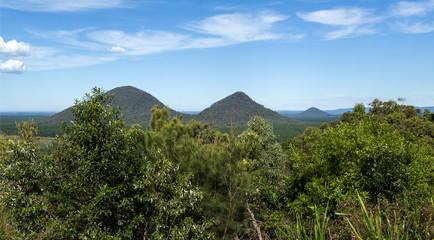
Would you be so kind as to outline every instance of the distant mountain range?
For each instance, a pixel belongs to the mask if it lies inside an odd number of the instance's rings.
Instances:
[[[325,110],[319,110],[323,113],[317,112],[321,114],[315,115],[316,114],[310,116],[310,117],[303,116],[303,114],[301,113],[308,111],[309,109],[305,111],[299,110],[277,110],[278,113],[282,115],[287,116],[291,118],[324,118],[324,113],[330,114],[329,115],[329,117],[332,118],[338,117],[342,115],[343,113],[352,111],[352,108],[341,108],[343,109]],[[421,109],[422,113],[425,109],[429,109],[432,112],[434,112],[434,106],[429,106],[425,107],[416,107],[417,109]],[[366,106],[366,111],[368,112],[370,108]]]
[[[251,99],[249,96],[242,92],[237,92],[220,100],[200,112],[195,111],[185,112],[182,113],[169,108],[170,116],[178,116],[183,115],[183,120],[188,121],[192,119],[205,123],[209,123],[218,126],[234,126],[245,125],[253,116],[258,115],[274,124],[296,124],[301,122],[295,119],[307,118],[330,119],[337,118],[345,112],[353,110],[351,108],[331,110],[327,110],[323,111],[317,108],[312,107],[304,111],[293,111],[283,110],[277,112],[267,108]],[[106,93],[113,95],[113,104],[119,106],[123,115],[127,125],[138,124],[144,126],[148,125],[151,117],[150,110],[157,104],[161,108],[165,106],[162,102],[150,94],[144,91],[131,86],[125,86],[112,89]],[[51,116],[39,121],[39,124],[60,124],[62,121],[69,122],[73,120],[71,107]],[[429,109],[434,113],[434,107],[424,107],[420,109]]]
[[[304,111],[292,111],[286,110],[276,111],[280,114],[289,117],[294,118],[313,119],[331,119],[340,118],[338,117],[342,114],[332,114],[326,111],[323,111],[317,108],[313,107],[310,108]],[[350,112],[353,109],[349,109]]]
[[[274,124],[295,124],[300,122],[284,116],[257,103],[243,92],[237,92],[213,104],[210,107],[195,115],[178,112],[172,109],[169,109],[171,116],[178,116],[183,115],[183,120],[188,121],[192,119],[205,123],[209,123],[218,126],[232,126],[245,125],[253,116],[258,115]],[[165,105],[156,98],[146,92],[130,86],[116,88],[107,92],[113,95],[113,104],[118,105],[120,108],[125,120],[128,125],[137,124],[144,126],[148,125],[151,117],[150,111],[155,105],[159,105],[161,109]],[[69,122],[73,120],[71,108],[69,108],[40,121],[39,124],[60,124],[62,121]]]

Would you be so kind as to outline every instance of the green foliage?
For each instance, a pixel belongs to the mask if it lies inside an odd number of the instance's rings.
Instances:
[[[248,122],[246,130],[238,136],[238,144],[241,151],[241,159],[240,163],[244,175],[247,180],[246,183],[245,192],[247,209],[250,216],[253,228],[256,232],[253,236],[258,237],[262,235],[270,237],[274,237],[274,227],[269,224],[267,230],[263,232],[262,224],[257,224],[265,221],[266,218],[275,211],[279,211],[285,203],[282,198],[283,195],[281,190],[284,189],[283,183],[284,175],[288,172],[285,172],[285,159],[281,146],[277,141],[271,124],[259,116],[255,116]]]
[[[199,187],[204,193],[204,200],[199,204],[204,210],[204,214],[206,218],[211,218],[217,223],[214,229],[218,237],[228,238],[232,238],[235,233],[239,232],[242,225],[244,203],[241,189],[244,187],[245,181],[240,174],[238,162],[239,156],[239,151],[237,147],[234,143],[235,139],[234,135],[223,134],[210,128],[209,124],[202,124],[196,121],[191,121],[184,125],[178,117],[171,118],[167,108],[159,109],[156,107],[151,111],[153,113],[150,124],[150,130],[141,134],[137,134],[137,139],[136,144],[141,145],[136,148],[146,152],[156,149],[160,149],[162,155],[169,159],[179,164],[180,172],[186,175],[191,175],[193,184]]]
[[[0,238],[37,239],[206,239],[215,237],[225,239],[349,239],[353,235],[365,239],[431,239],[434,233],[432,197],[434,193],[434,125],[432,114],[428,111],[422,114],[412,106],[403,105],[393,101],[383,102],[374,99],[368,114],[362,104],[356,104],[353,111],[342,115],[341,120],[307,128],[302,135],[280,145],[272,125],[261,117],[252,117],[244,129],[231,129],[224,133],[196,121],[182,123],[183,117],[172,117],[168,108],[152,108],[149,128],[134,125],[128,129],[118,107],[112,103],[112,97],[95,87],[92,91],[70,109],[76,120],[62,127],[63,134],[57,137],[49,151],[42,148],[35,123],[23,123],[19,125],[17,137],[0,136]],[[345,212],[345,218],[335,215],[336,212]]]
[[[434,182],[434,161],[431,135],[433,124],[422,116],[418,116],[418,112],[412,107],[390,102],[383,103],[377,100],[372,103],[373,109],[367,114],[363,105],[357,104],[353,112],[341,117],[341,121],[333,125],[329,125],[320,129],[307,129],[303,135],[292,140],[285,148],[290,157],[292,174],[287,178],[287,191],[289,210],[298,212],[305,216],[311,215],[311,206],[315,205],[320,206],[330,205],[331,212],[335,211],[340,204],[355,198],[357,191],[372,203],[377,203],[384,200],[389,203],[401,202],[399,206],[406,206],[410,208],[416,208],[428,200],[434,192],[433,186]]]
[[[277,193],[284,167],[284,158],[282,149],[280,145],[276,140],[273,130],[272,125],[262,118],[258,116],[254,116],[247,124],[247,128],[243,133],[239,135],[238,140],[240,145],[243,168],[247,171],[250,177],[250,188],[248,194],[251,198],[251,201],[257,202],[256,206],[265,205],[270,205],[266,207],[279,204],[277,197]]]
[[[197,239],[207,238],[211,236],[206,230],[210,224],[201,217],[200,210],[197,206],[202,198],[200,191],[191,184],[189,176],[180,174],[178,164],[170,161],[156,149],[142,153],[128,143],[136,141],[138,129],[127,130],[118,109],[110,105],[110,96],[95,87],[92,94],[88,94],[82,101],[77,101],[72,110],[76,119],[73,123],[63,127],[65,134],[60,137],[52,155],[43,157],[38,156],[34,135],[34,124],[24,124],[20,133],[21,141],[8,144],[8,150],[11,154],[2,165],[1,198],[3,205],[16,224],[19,231],[29,238],[40,238],[73,239],[80,238],[141,239],[145,238],[158,239],[167,238],[178,239],[182,238]]]
[[[308,131],[302,136],[292,141],[293,170],[294,174],[289,185],[298,190],[292,194],[292,198],[298,198],[293,204],[321,204],[330,200],[339,201],[356,189],[363,191],[374,200],[381,195],[392,200],[418,185],[432,183],[432,173],[428,177],[419,171],[417,166],[424,165],[424,172],[432,170],[433,166],[427,162],[432,161],[432,149],[427,144],[408,137],[407,130],[415,134],[415,130],[401,125],[397,126],[389,120],[394,112],[379,118],[375,115],[370,117],[364,113],[364,106],[356,105],[355,110],[351,118],[351,123],[342,122],[334,127],[325,129],[321,131]],[[376,107],[374,112],[380,114],[378,103],[374,103]],[[432,188],[426,188],[426,195],[432,193]],[[389,104],[388,109],[398,108],[394,105]],[[328,193],[320,197],[318,193]],[[302,195],[295,196],[299,191]]]

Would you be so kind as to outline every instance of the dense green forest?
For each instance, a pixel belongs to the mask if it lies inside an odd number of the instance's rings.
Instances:
[[[149,129],[138,125],[127,127],[117,106],[112,104],[110,95],[96,88],[71,108],[76,121],[62,127],[62,134],[56,137],[51,148],[41,150],[35,122],[20,123],[19,137],[11,139],[4,135],[0,138],[0,237],[6,239],[424,239],[432,239],[434,235],[434,114],[427,110],[423,113],[413,107],[396,102],[374,100],[368,113],[362,104],[357,104],[352,111],[341,116],[340,120],[308,128],[299,136],[282,143],[278,141],[271,124],[259,116],[251,118],[245,129],[225,133],[193,120],[185,123],[179,118],[171,117],[167,108],[153,108]]]
[[[308,118],[304,119],[298,119],[299,121],[294,124],[273,124],[273,130],[279,142],[285,141],[293,138],[302,134],[306,128],[311,127],[319,127],[323,123],[332,120],[333,118]],[[0,116],[0,132],[1,132],[7,135],[18,135],[19,130],[15,124],[25,121],[34,121],[38,123],[38,121],[45,121],[47,116],[33,115],[26,116]],[[62,133],[61,125],[57,124],[38,124],[38,132],[38,136],[42,137],[53,138],[57,135],[61,135]],[[237,126],[229,127],[210,125],[213,128],[223,133],[228,133],[228,135],[232,131],[236,134],[240,133],[246,129],[246,126]],[[147,124],[146,126],[142,126],[145,131],[147,128]],[[127,127],[131,127],[133,125],[127,125]],[[183,120],[185,120],[183,115]]]
[[[16,116],[12,115],[0,116],[0,132],[9,135],[18,135],[19,129],[17,129],[17,123],[23,122],[27,122],[36,121],[36,122],[41,121],[47,118],[47,116],[35,114],[29,114],[31,115]],[[54,137],[59,134],[61,134],[61,125],[57,124],[48,124],[46,125],[38,125],[38,135],[45,137]]]

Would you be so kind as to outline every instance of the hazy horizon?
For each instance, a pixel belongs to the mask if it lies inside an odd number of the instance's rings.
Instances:
[[[121,86],[134,86],[151,94],[170,107],[179,111],[201,111],[217,101],[237,91],[243,91],[255,101],[273,110],[303,110],[314,107],[324,110],[351,108],[357,103],[367,104],[376,98],[383,100],[407,99],[404,103],[420,107],[434,106],[434,0],[410,1],[384,1],[302,0],[286,2],[252,1],[190,1],[156,2],[124,0],[76,0],[73,5],[63,1],[41,0],[16,0],[0,2],[0,112],[39,111],[58,112],[73,105],[75,99],[80,99],[95,86],[108,90]]]

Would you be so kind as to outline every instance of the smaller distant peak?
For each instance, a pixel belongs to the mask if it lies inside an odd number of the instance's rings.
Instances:
[[[308,109],[296,115],[300,117],[315,118],[328,117],[331,115],[315,107],[312,107]]]

